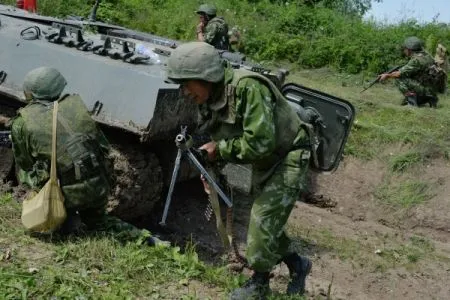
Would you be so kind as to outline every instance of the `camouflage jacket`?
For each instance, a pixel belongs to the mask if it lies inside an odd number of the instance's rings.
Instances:
[[[228,30],[228,26],[225,21],[222,17],[215,17],[209,21],[205,28],[204,41],[212,45],[217,49],[224,50],[229,50],[230,45],[229,43]]]
[[[284,98],[276,101],[273,92],[266,83],[257,78],[245,77],[250,74],[238,74],[245,71],[240,70],[226,69],[224,85],[216,90],[211,100],[205,104],[200,106],[200,130],[209,132],[213,140],[217,141],[217,151],[220,158],[226,161],[241,164],[252,164],[255,170],[261,170],[261,176],[269,175],[275,166],[283,160],[290,151],[308,143],[305,131],[300,126],[300,120]],[[235,87],[236,77],[239,78]]]
[[[73,163],[71,158],[63,155],[65,149],[69,148],[69,144],[74,141],[73,136],[81,134],[85,136],[92,136],[99,148],[104,155],[105,159],[99,158],[97,162],[102,168],[107,162],[107,154],[109,150],[109,143],[90,116],[87,109],[79,96],[69,96],[59,101],[57,136],[57,171],[64,196],[66,208],[95,207],[101,206],[106,203],[110,188],[111,178],[105,178],[102,173],[106,173],[96,169],[95,174],[91,174],[85,178],[76,179],[74,172],[65,172],[61,167]],[[27,185],[33,189],[40,189],[49,178],[50,169],[52,134],[52,117],[53,107],[52,102],[42,101],[35,101],[19,111],[19,115],[12,121],[11,134],[14,156],[18,171],[18,178],[20,182]],[[91,166],[83,161],[81,172],[86,173],[85,169]],[[74,148],[85,149],[78,145]],[[111,168],[110,163],[106,168]],[[65,126],[71,127],[68,130]]]
[[[399,69],[400,73],[400,78],[402,79],[407,78],[416,80],[422,83],[428,82],[428,68],[434,64],[434,60],[432,56],[424,51],[419,52],[414,52],[411,58],[406,65]]]

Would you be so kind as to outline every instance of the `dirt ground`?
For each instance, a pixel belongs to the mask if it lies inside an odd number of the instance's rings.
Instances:
[[[450,173],[450,167],[447,161],[435,160],[419,170],[424,179],[436,183],[433,187],[433,197],[427,201],[410,209],[398,209],[382,204],[374,195],[376,188],[382,183],[387,171],[382,163],[376,161],[364,162],[354,158],[346,158],[334,174],[312,176],[312,189],[316,199],[323,199],[337,205],[325,208],[299,201],[293,211],[289,221],[289,231],[293,239],[299,241],[297,250],[313,259],[313,271],[307,282],[308,299],[327,299],[327,293],[333,299],[450,299],[450,289],[448,282],[450,278],[450,200],[450,179],[445,175]],[[207,201],[199,182],[194,180],[177,186],[166,229],[153,227],[173,242],[182,244],[189,240],[193,240],[203,258],[213,263],[219,261],[223,252],[219,237],[216,232],[213,221],[207,222],[204,216]],[[234,227],[236,238],[239,242],[241,253],[245,251],[246,229],[251,201],[248,197],[235,196]],[[273,272],[272,288],[275,294],[283,294],[288,280],[288,269],[283,265],[279,265]],[[411,238],[417,236],[425,239],[432,250],[418,248],[412,253],[408,245]],[[160,209],[155,211],[155,218],[161,217]],[[416,251],[420,251],[420,259],[414,259]]]

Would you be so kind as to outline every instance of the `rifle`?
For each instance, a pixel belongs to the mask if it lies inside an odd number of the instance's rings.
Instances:
[[[380,73],[376,78],[375,80],[371,81],[369,85],[360,92],[361,93],[372,87],[375,84],[379,82],[380,78],[381,75]],[[402,67],[400,66],[396,66],[384,73],[381,73],[384,74],[389,74],[399,70]]]
[[[9,148],[13,145],[12,144],[10,137],[10,131],[0,131],[0,147],[5,147]]]

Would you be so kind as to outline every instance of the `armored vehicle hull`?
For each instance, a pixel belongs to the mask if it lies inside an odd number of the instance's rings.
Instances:
[[[179,99],[178,85],[165,83],[165,63],[171,51],[180,43],[176,41],[107,24],[76,19],[64,20],[40,16],[0,4],[0,69],[6,77],[0,74],[0,114],[13,116],[18,108],[26,105],[21,91],[24,76],[35,67],[46,66],[57,68],[69,82],[65,92],[80,94],[95,120],[100,124],[114,148],[112,153],[115,163],[116,184],[110,203],[110,212],[126,220],[132,220],[146,216],[160,200],[164,183],[169,183],[176,153],[174,139],[182,125],[187,126],[190,133],[196,126],[197,108]],[[273,81],[300,116],[309,135],[312,154],[312,167],[320,171],[332,171],[337,168],[354,118],[354,108],[349,102],[293,83],[283,85],[287,72],[283,70],[276,74],[259,66],[245,62],[245,56],[238,53],[221,52],[222,58],[236,68],[246,68],[259,73]],[[224,168],[228,184],[249,182],[241,177],[252,173],[239,168]],[[0,178],[13,169],[11,155],[2,152],[0,168]],[[187,161],[183,162],[178,179],[183,180],[197,174]],[[242,190],[248,191],[250,186],[242,186]],[[96,33],[86,29],[96,28]]]
[[[112,155],[115,161],[117,183],[110,204],[110,210],[124,219],[129,220],[141,217],[150,212],[154,204],[160,200],[165,174],[169,177],[175,156],[174,138],[182,125],[188,125],[192,130],[195,126],[196,108],[179,100],[178,85],[164,83],[164,64],[170,49],[177,42],[147,34],[146,41],[121,38],[114,36],[88,32],[84,22],[43,17],[7,6],[0,5],[0,70],[4,71],[6,78],[0,86],[0,115],[13,116],[18,108],[26,105],[22,91],[23,79],[30,70],[43,66],[53,67],[59,70],[67,80],[68,84],[64,92],[80,94],[88,109],[92,111],[93,117],[102,127],[113,146]],[[124,28],[96,22],[89,24],[105,34],[109,31],[114,30],[122,34],[126,32]],[[139,43],[142,48],[152,50],[158,60],[151,60],[133,51]],[[5,175],[11,168],[13,162],[7,163],[7,150],[3,149],[0,177]],[[81,49],[79,37],[80,32],[83,40],[91,44],[89,49]],[[185,165],[183,178],[189,177],[190,167]],[[128,52],[124,52],[124,43],[128,46]],[[106,44],[110,42],[110,49]]]

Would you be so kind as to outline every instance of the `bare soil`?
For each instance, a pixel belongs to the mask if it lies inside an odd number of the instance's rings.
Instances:
[[[374,195],[376,188],[381,185],[388,171],[385,163],[377,161],[364,162],[354,158],[346,158],[334,174],[315,174],[311,176],[313,197],[306,198],[310,204],[299,201],[291,215],[288,226],[292,238],[297,241],[296,249],[313,260],[313,270],[307,281],[307,299],[327,299],[327,293],[333,299],[450,299],[450,289],[448,283],[450,276],[450,214],[450,179],[445,175],[450,173],[449,161],[437,159],[424,166],[419,166],[407,174],[419,174],[423,180],[432,183],[433,195],[426,202],[408,209],[399,209],[383,204]],[[174,243],[182,244],[189,240],[194,241],[203,259],[215,263],[224,259],[222,246],[213,221],[207,222],[204,216],[207,199],[198,180],[177,185],[166,229],[152,227]],[[234,230],[242,254],[245,250],[246,230],[251,203],[250,197],[235,196]],[[271,285],[275,295],[283,295],[289,278],[287,267],[280,265],[274,270]],[[416,253],[402,253],[412,236],[421,236],[430,244],[433,250],[424,249],[417,261],[413,257]],[[161,216],[160,208],[155,210],[155,219]],[[329,242],[320,237],[326,232]]]

